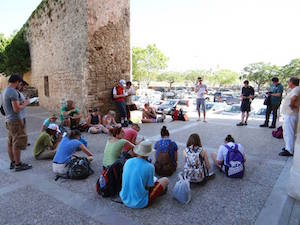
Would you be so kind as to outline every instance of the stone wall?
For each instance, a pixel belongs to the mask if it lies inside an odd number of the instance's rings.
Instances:
[[[28,22],[27,36],[30,46],[32,75],[31,80],[32,85],[38,89],[41,105],[51,110],[58,110],[62,100],[70,99],[75,101],[80,110],[86,114],[87,110],[93,107],[100,107],[102,113],[106,112],[112,106],[111,97],[111,90],[115,82],[121,78],[129,80],[130,68],[129,13],[129,0],[45,0],[40,4],[44,4],[44,7],[40,7],[39,12],[35,12]],[[45,77],[48,77],[49,91],[49,98],[45,94]]]

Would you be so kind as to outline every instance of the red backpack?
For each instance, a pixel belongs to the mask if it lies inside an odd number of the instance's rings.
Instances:
[[[276,131],[272,131],[272,136],[276,138],[281,139],[283,138],[283,129],[281,125],[280,127],[278,127]]]

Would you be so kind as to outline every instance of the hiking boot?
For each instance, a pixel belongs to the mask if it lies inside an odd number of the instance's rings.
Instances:
[[[32,168],[32,165],[24,163],[21,163],[21,162],[17,165],[15,165],[15,170],[16,172],[30,169]]]
[[[235,125],[237,126],[243,126],[245,124],[241,122],[237,124]]]
[[[10,162],[10,170],[14,169],[15,167],[15,162],[13,161],[14,162]]]
[[[268,124],[261,124],[260,127],[268,127]]]
[[[281,152],[280,151],[279,156],[289,156],[287,157],[292,156],[294,155],[289,152],[290,151],[285,150]]]

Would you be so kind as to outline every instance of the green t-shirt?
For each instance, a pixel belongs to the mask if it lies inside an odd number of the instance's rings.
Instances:
[[[281,93],[281,96],[279,97],[275,96],[271,96],[271,104],[274,105],[280,105],[281,103],[283,90],[283,86],[280,84],[276,85],[278,86],[272,85],[271,84],[270,91],[271,92],[274,94],[277,93]]]
[[[120,156],[121,153],[125,144],[127,141],[124,139],[120,139],[120,140],[114,143],[109,143],[111,142],[107,141],[104,152],[103,162],[103,166],[107,167],[110,166],[117,161]]]
[[[66,107],[62,107],[60,113],[60,120],[62,123],[64,119],[63,112],[67,112],[68,111]],[[69,113],[69,116],[73,117],[75,115],[79,114],[79,110],[76,108],[73,112]]]
[[[39,136],[35,143],[33,151],[34,157],[36,157],[40,154],[48,147],[52,148],[53,146],[52,138],[51,137],[48,133],[44,132],[42,132]]]

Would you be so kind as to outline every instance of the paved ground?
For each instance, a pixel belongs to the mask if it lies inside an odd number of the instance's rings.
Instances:
[[[203,186],[192,186],[192,202],[187,205],[180,205],[171,197],[171,191],[177,179],[176,173],[170,179],[169,192],[149,208],[140,210],[129,209],[120,204],[113,202],[109,199],[103,199],[95,193],[95,184],[101,168],[104,148],[107,136],[83,134],[88,140],[89,148],[96,156],[92,166],[96,173],[84,181],[60,180],[55,183],[50,161],[33,161],[32,152],[33,144],[39,132],[43,119],[49,114],[39,107],[28,108],[28,124],[27,129],[31,145],[22,155],[23,160],[33,164],[33,170],[16,173],[8,170],[9,163],[6,144],[7,140],[3,116],[0,121],[0,141],[2,147],[0,153],[0,224],[65,224],[141,224],[145,225],[164,224],[173,225],[178,224],[218,224],[222,225],[241,224],[245,225],[254,224],[264,206],[288,159],[277,156],[284,141],[272,138],[270,129],[257,127],[262,121],[251,120],[248,127],[236,127],[237,120],[208,119],[208,123],[198,122],[192,119],[188,122],[165,122],[171,134],[171,138],[177,141],[179,148],[179,166],[178,171],[182,170],[183,165],[182,158],[182,152],[189,134],[196,132],[200,134],[205,149],[209,152],[216,151],[218,147],[223,141],[226,135],[230,134],[245,147],[247,160],[245,177],[241,180],[228,179],[216,171],[216,178]],[[162,124],[147,124],[142,126],[140,134],[153,141],[159,139],[159,132]],[[300,205],[296,202],[292,214],[299,215]]]

